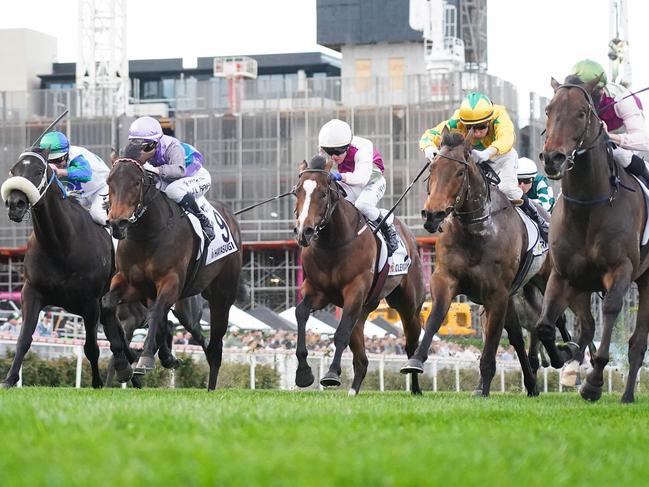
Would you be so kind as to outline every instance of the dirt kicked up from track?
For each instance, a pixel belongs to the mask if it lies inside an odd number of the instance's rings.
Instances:
[[[414,398],[405,393],[363,393],[354,399],[343,391],[299,392],[220,390],[210,394],[202,390],[86,390],[25,388],[0,391],[0,433],[3,443],[0,459],[0,485],[100,486],[105,485],[236,485],[247,486],[318,485],[373,486],[478,485],[482,486],[645,485],[649,482],[649,395],[639,394],[634,405],[620,405],[618,395],[605,395],[598,404],[586,403],[574,393],[546,394],[531,399],[519,394],[494,395],[488,399],[474,398],[465,393],[430,393]]]

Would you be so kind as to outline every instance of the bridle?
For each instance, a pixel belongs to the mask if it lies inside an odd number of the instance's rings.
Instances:
[[[469,163],[465,160],[458,159],[444,154],[438,153],[430,167],[431,173],[434,162],[440,158],[444,158],[462,164],[466,169],[464,173],[462,182],[455,199],[454,203],[447,212],[460,220],[467,225],[482,223],[490,219],[491,215],[491,199],[490,184],[497,184],[501,181],[494,170],[487,164],[477,166],[487,189],[487,197],[480,202],[479,208],[467,211],[461,211],[462,206],[466,203],[470,196],[471,192],[471,187],[469,175],[470,167]],[[430,195],[430,173],[426,180],[425,178],[427,194]],[[477,201],[476,197],[473,201]],[[479,215],[471,217],[476,214]]]
[[[146,212],[149,206],[160,193],[156,191],[147,203],[145,200],[150,189],[155,186],[155,182],[153,180],[153,173],[148,173],[136,159],[122,157],[117,159],[114,163],[113,167],[117,166],[117,164],[126,163],[132,163],[138,168],[141,174],[140,177],[140,193],[138,199],[138,203],[131,216],[126,220],[131,224],[137,222]]]
[[[320,232],[327,226],[336,207],[340,198],[340,191],[338,185],[331,185],[330,175],[328,171],[321,169],[305,169],[299,173],[298,178],[301,178],[304,173],[321,173],[326,175],[329,182],[327,186],[327,205],[324,213],[319,222],[314,228],[313,240],[317,240]]]
[[[556,88],[555,93],[562,88],[576,88],[583,93],[588,103],[587,121],[584,130],[578,139],[578,143],[566,160],[566,171],[570,171],[574,168],[575,162],[575,158],[581,156],[597,146],[599,138],[604,134],[604,124],[596,111],[594,102],[590,93],[582,85],[566,83],[561,85]],[[630,191],[635,192],[635,190],[625,185],[621,180],[619,176],[619,169],[613,158],[612,151],[609,144],[607,144],[607,161],[610,173],[609,180],[611,187],[611,191],[609,195],[587,200],[582,200],[568,196],[564,191],[560,196],[568,202],[583,206],[587,206],[599,204],[607,202],[611,205],[615,199],[619,190],[620,186]],[[584,147],[586,137],[589,132],[593,117],[599,122],[599,129],[597,135]]]
[[[16,165],[22,162],[26,157],[33,157],[43,164],[44,168],[39,184],[35,186],[39,194],[38,200],[31,204],[32,209],[40,202],[52,183],[56,181],[57,185],[61,191],[64,199],[67,198],[67,193],[64,187],[56,176],[56,172],[52,169],[52,174],[48,180],[47,173],[48,169],[50,169],[49,164],[46,160],[43,155],[37,152],[26,150],[20,154]]]

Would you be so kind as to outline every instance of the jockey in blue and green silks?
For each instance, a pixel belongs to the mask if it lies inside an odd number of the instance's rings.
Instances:
[[[101,158],[83,147],[71,146],[67,138],[63,133],[55,131],[46,134],[40,141],[40,148],[49,150],[48,161],[58,178],[65,183],[67,188],[78,192],[76,196],[80,204],[89,211],[93,221],[105,227],[107,219],[106,203],[108,195],[108,187],[106,182],[109,172],[109,168]]]

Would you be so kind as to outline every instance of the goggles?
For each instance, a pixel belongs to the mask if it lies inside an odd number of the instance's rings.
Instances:
[[[345,153],[348,149],[350,145],[344,145],[346,146],[336,147],[324,147],[322,148],[324,152],[330,156],[337,155],[341,155]]]

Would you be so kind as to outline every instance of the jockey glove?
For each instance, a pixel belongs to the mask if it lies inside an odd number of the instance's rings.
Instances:
[[[489,148],[488,148],[481,151],[474,149],[470,152],[472,156],[476,162],[484,162],[490,160],[494,153],[493,149]]]
[[[426,158],[431,161],[435,158],[438,152],[438,148],[436,146],[432,145],[430,146],[429,146],[424,149],[424,153]]]
[[[340,181],[342,180],[342,176],[339,172],[335,170],[331,170],[330,173],[330,178],[335,181]]]

